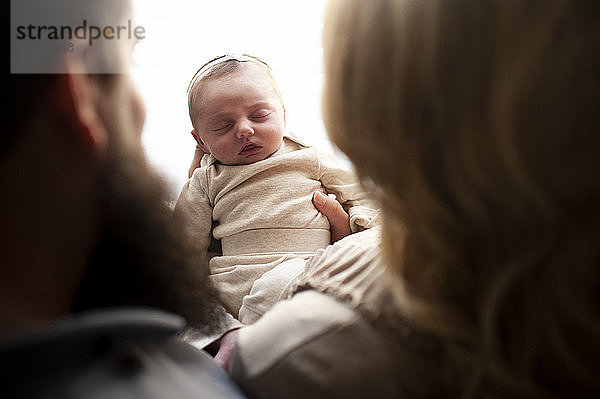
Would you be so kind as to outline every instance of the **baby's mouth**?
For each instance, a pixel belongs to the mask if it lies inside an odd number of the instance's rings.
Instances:
[[[241,150],[239,153],[239,155],[246,155],[254,153],[259,151],[262,147],[251,143],[247,143]]]

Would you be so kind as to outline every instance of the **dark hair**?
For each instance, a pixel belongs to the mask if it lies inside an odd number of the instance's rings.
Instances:
[[[50,87],[56,76],[50,75],[14,74],[9,74],[9,110],[8,115],[9,121],[8,128],[0,136],[0,155],[2,155],[16,140],[24,126],[24,124],[35,111],[36,105],[40,103],[40,94],[48,92]]]

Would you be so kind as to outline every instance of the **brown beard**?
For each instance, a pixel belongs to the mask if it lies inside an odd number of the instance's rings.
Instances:
[[[113,156],[102,174],[104,227],[97,246],[91,256],[74,305],[75,312],[96,308],[119,306],[151,306],[176,313],[184,317],[189,325],[207,334],[218,328],[224,316],[218,296],[208,279],[208,264],[206,255],[194,249],[192,238],[185,233],[184,220],[172,213],[167,204],[167,191],[164,183],[148,165],[142,153],[112,149]]]

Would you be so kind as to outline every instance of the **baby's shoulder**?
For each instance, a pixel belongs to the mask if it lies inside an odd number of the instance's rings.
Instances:
[[[294,159],[299,158],[309,161],[319,162],[320,155],[320,151],[316,150],[318,149],[312,145],[311,145],[294,135],[286,134],[283,140],[283,147],[281,153],[285,155]]]
[[[309,148],[313,147],[302,140],[292,133],[287,132],[284,136],[283,138],[284,142],[284,145],[286,145],[294,149],[300,149]]]

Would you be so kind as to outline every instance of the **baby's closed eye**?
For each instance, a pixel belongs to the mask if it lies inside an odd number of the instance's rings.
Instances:
[[[251,119],[259,121],[266,119],[271,115],[271,111],[269,110],[261,110],[256,112],[255,112],[251,115]]]
[[[228,130],[232,125],[232,123],[227,121],[223,121],[213,125],[211,129],[214,132],[222,132]]]

